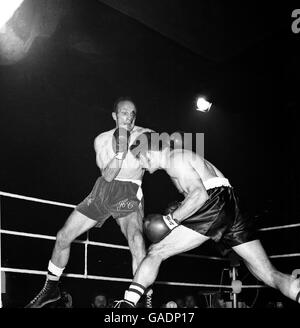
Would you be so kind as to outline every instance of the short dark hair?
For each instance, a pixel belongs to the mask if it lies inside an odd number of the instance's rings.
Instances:
[[[140,154],[143,153],[142,154],[148,151],[161,151],[165,149],[166,148],[170,147],[170,144],[163,139],[160,139],[161,134],[154,132],[144,132],[135,139],[134,143],[130,146],[130,150],[135,157],[139,158]]]
[[[123,96],[116,99],[116,100],[113,105],[113,112],[118,113],[118,106],[120,102],[128,101],[133,103],[136,109],[137,112],[137,109],[135,103],[132,99],[131,97],[127,96]]]

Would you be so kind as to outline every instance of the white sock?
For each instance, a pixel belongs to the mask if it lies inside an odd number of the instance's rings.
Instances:
[[[133,282],[130,286],[128,290],[125,291],[124,299],[131,302],[135,305],[136,305],[139,300],[144,293],[146,288],[141,285]]]
[[[48,271],[47,278],[52,281],[58,281],[64,270],[64,268],[60,268],[53,264],[50,259],[48,266]]]

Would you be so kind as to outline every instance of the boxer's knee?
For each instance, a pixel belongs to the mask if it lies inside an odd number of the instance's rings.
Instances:
[[[276,280],[276,272],[273,270],[268,271],[270,272],[264,272],[262,275],[263,279],[262,279],[268,286],[276,288],[277,287]]]
[[[136,257],[139,262],[143,259],[146,253],[144,239],[142,234],[138,229],[129,236],[128,237],[128,242],[130,250],[133,256]]]
[[[145,245],[143,236],[141,232],[137,230],[131,237],[131,242],[135,249],[142,250],[145,248]]]
[[[152,269],[151,270],[154,268],[159,268],[161,264],[164,260],[164,259],[163,255],[155,250],[149,250],[147,253],[145,260],[147,264],[148,262],[148,267]]]
[[[64,249],[68,247],[69,247],[73,240],[72,239],[70,235],[64,229],[60,229],[62,230],[59,230],[56,236],[56,247],[61,248],[59,249]]]
[[[121,231],[125,236],[128,240],[130,236],[138,230],[139,231],[142,233],[143,230],[142,219],[137,212],[133,212],[124,217],[117,219],[117,222],[120,227]]]
[[[274,268],[272,267],[268,267],[270,268],[260,268],[252,271],[252,272],[257,279],[263,282],[270,287],[277,288],[278,286],[278,278],[280,273]]]
[[[134,275],[137,269],[137,268],[145,257],[146,256],[146,252],[144,240],[142,233],[137,229],[136,231],[127,236],[129,248],[132,256],[132,264],[133,273]]]
[[[159,243],[155,244],[153,244],[149,247],[147,255],[149,257],[154,258],[161,262],[167,259],[171,256],[170,252],[167,251],[169,250]]]
[[[283,282],[284,284],[287,280],[288,282],[290,281],[290,277],[287,275],[279,271],[274,268],[273,268],[270,273],[269,276],[270,276],[269,279],[270,284],[268,285],[274,288],[280,289],[282,285]]]
[[[120,223],[121,230],[127,239],[129,243],[138,246],[142,245],[144,242],[143,232],[143,228],[142,223],[137,213],[131,213],[128,217],[124,218],[124,221]]]

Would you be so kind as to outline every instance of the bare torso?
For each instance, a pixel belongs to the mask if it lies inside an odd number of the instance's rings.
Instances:
[[[185,195],[187,194],[189,189],[191,185],[196,185],[198,184],[202,186],[204,182],[211,178],[218,177],[224,177],[224,175],[212,164],[199,155],[188,150],[175,150],[170,153],[170,164],[166,171],[169,175],[172,180],[179,191]]]
[[[102,169],[108,164],[115,155],[112,144],[114,129],[101,133],[95,140],[95,149],[98,159],[100,159],[101,165],[102,167],[99,166],[99,162],[97,161],[99,167]],[[120,171],[116,177],[118,179],[122,179],[141,180],[143,175],[144,171],[141,167],[139,161],[128,151],[124,160],[123,159],[122,167]],[[130,146],[133,143],[137,136],[144,132],[152,130],[141,127],[135,126],[131,132],[129,143]]]

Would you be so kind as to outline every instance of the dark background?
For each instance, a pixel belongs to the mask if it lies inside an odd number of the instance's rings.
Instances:
[[[8,24],[16,37],[29,47],[17,61],[13,56],[13,49],[0,52],[0,104],[1,158],[0,187],[2,191],[73,204],[79,203],[89,192],[100,173],[95,163],[93,140],[100,133],[114,127],[111,112],[114,100],[120,96],[131,96],[138,107],[137,125],[168,132],[181,131],[205,134],[205,157],[221,170],[238,192],[245,206],[256,221],[258,228],[299,222],[298,119],[299,50],[300,36],[291,32],[291,13],[297,6],[284,7],[264,6],[257,2],[224,4],[220,1],[135,1],[95,1],[66,0],[59,2],[26,0]],[[1,229],[55,235],[70,213],[70,209],[61,208],[1,197]],[[2,235],[2,265],[15,268],[45,270],[52,251],[53,241]],[[158,280],[204,283],[219,283],[224,262],[190,259],[176,257],[166,261],[161,268]],[[129,252],[89,246],[89,273],[95,275],[131,278],[131,268]],[[158,172],[153,175],[145,174],[143,185],[146,213],[162,211],[170,201],[179,196],[164,172]],[[75,307],[89,307],[89,297],[95,289],[103,290],[112,298],[120,298],[128,283],[123,283],[65,278],[62,283],[73,294]],[[7,274],[7,307],[22,307],[40,288],[45,277],[16,274]],[[268,254],[299,253],[299,228],[260,233]],[[90,240],[127,245],[114,221],[110,220],[103,228],[90,230]],[[156,304],[189,293],[197,293],[200,289],[156,286]],[[83,273],[83,246],[75,244],[66,272]],[[289,274],[299,264],[299,256],[286,259],[274,259],[275,267]],[[195,99],[200,94],[208,95],[213,102],[212,110],[208,113],[195,112]],[[270,299],[283,299],[287,307],[293,304],[274,291],[261,290],[256,306],[261,306]],[[213,244],[209,243],[191,253],[219,256]],[[252,284],[258,283],[241,265],[241,278],[245,276],[243,283]],[[255,296],[255,291],[242,292],[243,297],[251,303]]]

